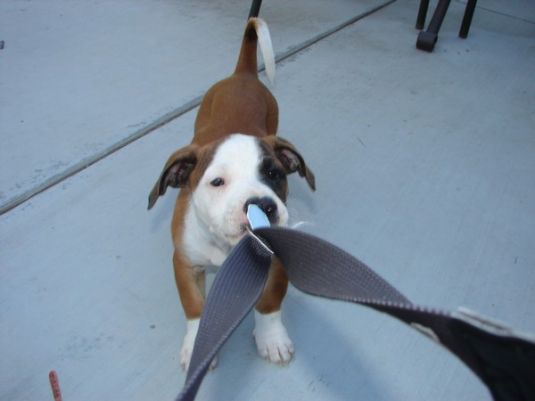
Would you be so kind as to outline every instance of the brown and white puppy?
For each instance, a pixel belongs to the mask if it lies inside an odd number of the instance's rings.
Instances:
[[[170,156],[149,196],[149,210],[169,186],[181,189],[176,202],[172,223],[172,236],[175,249],[173,259],[176,283],[187,320],[187,330],[180,353],[182,368],[188,368],[204,302],[205,270],[207,266],[220,266],[230,251],[246,233],[247,220],[246,211],[249,204],[257,204],[267,215],[273,225],[286,225],[288,220],[288,212],[285,204],[288,192],[286,175],[296,172],[305,179],[311,188],[315,189],[314,176],[299,153],[291,143],[276,136],[278,121],[278,107],[274,97],[258,78],[256,53],[259,42],[269,78],[273,79],[275,64],[268,28],[263,19],[251,18],[247,24],[236,68],[231,76],[215,84],[204,96],[195,123],[195,132],[191,144],[175,152]],[[292,358],[294,347],[281,320],[280,306],[287,289],[288,280],[279,261],[274,258],[266,286],[255,310],[255,339],[259,354],[274,363],[286,363]]]

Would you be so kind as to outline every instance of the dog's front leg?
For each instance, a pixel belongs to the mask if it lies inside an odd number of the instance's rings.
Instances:
[[[195,340],[198,330],[200,318],[204,305],[204,279],[205,275],[204,271],[197,271],[175,250],[173,257],[173,263],[176,283],[180,298],[187,321],[187,327],[180,353],[180,363],[184,371],[188,369],[192,353]]]
[[[274,257],[264,291],[256,306],[255,315],[255,328],[253,333],[259,354],[271,362],[281,364],[285,364],[290,361],[294,352],[294,346],[281,319],[281,304],[287,290],[288,283],[288,279],[280,261]]]

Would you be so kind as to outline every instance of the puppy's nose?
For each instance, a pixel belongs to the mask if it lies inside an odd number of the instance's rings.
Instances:
[[[245,213],[247,213],[248,206],[252,204],[257,205],[267,216],[271,223],[275,222],[277,218],[277,204],[272,198],[268,197],[264,197],[260,198],[254,197],[247,200],[244,206]]]

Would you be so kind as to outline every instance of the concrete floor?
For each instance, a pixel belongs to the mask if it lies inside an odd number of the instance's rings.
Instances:
[[[0,216],[0,400],[51,400],[47,374],[52,368],[58,371],[65,401],[174,399],[186,377],[179,367],[178,353],[185,326],[173,280],[169,223],[176,192],[169,192],[150,213],[146,211],[146,198],[169,152],[189,142],[196,110],[183,113],[212,83],[232,71],[250,1],[232,0],[221,6],[209,1],[32,2],[9,0],[0,3],[0,39],[6,42],[0,53],[0,205],[6,212]],[[415,50],[417,0],[399,0],[299,52],[277,65],[277,83],[272,89],[280,104],[280,134],[298,145],[316,175],[318,191],[312,195],[300,179],[292,177],[289,205],[293,221],[309,222],[301,228],[333,242],[363,260],[414,302],[445,309],[465,306],[529,332],[535,332],[535,7],[530,1],[480,0],[467,41],[456,37],[465,2],[453,1],[433,54]],[[252,318],[245,321],[222,351],[218,368],[205,379],[198,400],[490,400],[486,388],[454,357],[412,329],[368,309],[309,297],[291,288],[284,305],[284,317],[297,354],[288,367],[272,366],[258,357],[251,336]],[[387,1],[359,0],[266,1],[260,13],[270,26],[275,50],[279,55]],[[165,120],[171,121],[146,135],[147,127]],[[100,160],[80,172],[81,165]]]

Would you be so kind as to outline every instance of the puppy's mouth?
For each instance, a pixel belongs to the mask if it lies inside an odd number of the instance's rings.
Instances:
[[[236,243],[240,241],[247,233],[250,228],[248,223],[241,223],[238,228],[237,233],[227,234],[225,236],[230,243]]]
[[[235,231],[231,233],[227,233],[225,236],[228,242],[234,245],[238,243],[248,233],[253,231],[253,227],[246,216],[246,219],[240,223]],[[277,225],[281,222],[278,214],[276,216],[272,216],[269,220],[268,225]]]
[[[248,223],[241,223],[239,227],[239,233],[235,235],[235,237],[240,239],[244,236],[245,236],[248,231],[249,229],[250,231],[250,227]]]

